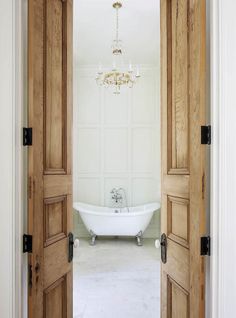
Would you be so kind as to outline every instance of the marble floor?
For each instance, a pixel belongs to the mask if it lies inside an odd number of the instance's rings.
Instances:
[[[84,239],[80,239],[80,246],[75,250],[74,261],[74,318],[158,318],[160,305],[160,251],[154,247],[154,239],[145,239],[142,247],[136,246],[133,239],[99,239],[94,247],[90,246],[88,240]]]

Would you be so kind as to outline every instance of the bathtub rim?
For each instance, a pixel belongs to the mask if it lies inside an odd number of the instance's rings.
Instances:
[[[112,207],[100,206],[89,204],[78,201],[77,202],[73,202],[73,208],[76,212],[81,213],[99,216],[114,217],[132,217],[139,216],[151,213],[155,213],[160,210],[161,206],[160,202],[153,202],[146,204],[129,207],[129,209],[136,209],[140,208],[142,210],[140,211],[134,211],[115,213],[110,213],[115,210],[119,210],[119,208]],[[106,209],[108,211],[101,211],[102,209]],[[96,211],[96,209],[100,209],[100,211]],[[127,208],[122,208],[125,209]]]

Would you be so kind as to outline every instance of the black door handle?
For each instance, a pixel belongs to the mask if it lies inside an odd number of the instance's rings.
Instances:
[[[167,238],[165,233],[164,232],[161,236],[161,243],[160,241],[161,249],[161,258],[163,264],[164,262],[164,265],[167,261]]]
[[[73,250],[74,240],[73,233],[70,232],[68,235],[68,262],[72,262],[73,258]]]

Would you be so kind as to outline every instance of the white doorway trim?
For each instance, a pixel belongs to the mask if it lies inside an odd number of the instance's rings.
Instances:
[[[210,272],[210,287],[211,295],[210,300],[211,304],[210,306],[211,318],[220,318],[218,311],[220,305],[218,301],[219,297],[218,280],[219,271],[218,264],[219,260],[218,243],[219,238],[217,234],[219,230],[219,154],[219,94],[220,85],[219,80],[219,0],[213,0],[211,3],[211,50],[210,56],[211,64],[211,114],[212,134],[211,157],[211,167],[210,196],[211,200],[210,225],[211,247]]]
[[[0,31],[1,44],[0,53],[0,94],[1,98],[0,113],[0,145],[1,149],[0,162],[1,171],[0,174],[0,196],[1,200],[0,241],[1,260],[0,265],[0,316],[6,318],[22,318],[23,309],[22,304],[22,292],[25,280],[23,277],[25,265],[24,260],[25,258],[22,253],[23,217],[24,215],[23,210],[22,163],[22,136],[24,87],[26,82],[23,79],[23,43],[22,39],[23,9],[27,4],[27,0],[9,0],[0,2],[0,22],[1,26]]]
[[[1,79],[0,92],[1,99],[0,114],[1,154],[0,158],[1,174],[0,190],[1,196],[1,211],[0,234],[0,249],[1,253],[0,272],[0,313],[2,317],[15,317],[15,306],[16,300],[15,287],[16,283],[15,276],[15,263],[16,265],[15,252],[16,247],[15,240],[15,195],[15,111],[16,107],[15,98],[15,85],[16,81],[15,74],[15,54],[16,50],[15,27],[15,1],[10,0],[8,1],[1,1],[0,6],[1,17],[0,18],[1,23],[0,34],[1,41],[0,58]]]
[[[211,318],[234,317],[236,308],[235,296],[236,294],[236,277],[235,273],[236,253],[236,212],[235,208],[236,188],[236,77],[236,21],[235,17],[236,3],[234,0],[211,0],[211,18],[212,22],[211,29],[211,108],[213,136],[211,154],[211,232],[212,242],[211,271]]]
[[[1,77],[0,94],[1,98],[0,115],[1,152],[0,160],[1,172],[0,192],[1,194],[1,211],[0,234],[0,249],[1,253],[0,272],[0,312],[3,317],[14,317],[15,292],[15,259],[14,255],[15,247],[14,233],[15,229],[15,167],[15,115],[15,65],[14,61],[15,53],[15,38],[14,34],[15,20],[15,2],[10,1],[1,1],[0,6],[1,17],[0,18],[1,23],[0,34],[1,41],[0,60]]]

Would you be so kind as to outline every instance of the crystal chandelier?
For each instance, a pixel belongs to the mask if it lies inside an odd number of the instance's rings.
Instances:
[[[129,70],[125,69],[123,58],[123,53],[122,42],[119,38],[119,9],[122,8],[122,4],[119,2],[113,3],[113,7],[116,11],[116,36],[112,46],[113,64],[111,70],[107,71],[103,71],[101,65],[99,66],[99,70],[97,74],[96,80],[98,85],[108,87],[112,87],[114,90],[114,94],[120,94],[120,90],[121,86],[126,86],[132,88],[135,83],[140,76],[139,70],[138,66],[135,72],[130,62],[128,69]]]

